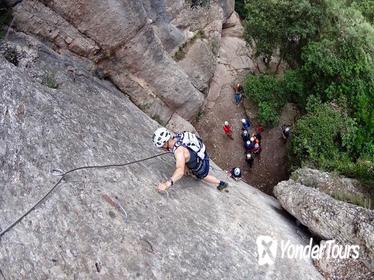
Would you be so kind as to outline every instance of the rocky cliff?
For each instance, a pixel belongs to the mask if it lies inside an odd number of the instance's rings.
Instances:
[[[259,266],[256,239],[259,235],[268,235],[277,240],[288,240],[294,245],[307,244],[308,240],[282,210],[276,200],[243,183],[231,183],[230,193],[223,193],[191,178],[184,178],[171,189],[168,196],[162,196],[155,191],[156,184],[171,175],[174,167],[174,159],[168,155],[125,167],[78,170],[67,175],[56,190],[39,206],[11,230],[2,236],[0,242],[0,275],[5,279],[268,279],[304,279],[323,279],[309,259],[274,258],[274,265]],[[159,153],[151,144],[151,135],[158,124],[141,111],[109,82],[90,75],[93,61],[55,52],[34,39],[22,34],[10,34],[9,42],[1,46],[0,65],[1,94],[0,99],[0,226],[2,231],[37,201],[60,179],[58,170],[65,172],[75,167],[128,162]],[[212,173],[220,178],[225,178],[225,173],[213,164]]]
[[[327,277],[327,279],[372,279],[374,276],[374,211],[349,203],[335,199],[333,196],[345,199],[360,196],[365,196],[370,202],[370,193],[360,192],[360,185],[358,181],[351,179],[341,177],[329,173],[307,168],[302,168],[293,173],[290,180],[281,182],[274,188],[274,193],[284,209],[285,209],[318,236],[325,240],[335,240],[338,245],[360,245],[359,256],[357,260],[350,258],[344,260],[325,257],[316,262]],[[345,196],[337,196],[336,193],[343,193]]]
[[[52,43],[55,51],[62,53],[66,50],[87,58],[94,62],[92,66],[100,76],[108,78],[123,92],[127,94],[136,105],[153,118],[165,124],[171,119],[183,118],[190,121],[200,109],[215,69],[217,52],[223,23],[232,14],[234,7],[234,0],[206,1],[209,5],[200,4],[196,1],[145,0],[141,1],[114,0],[106,1],[69,0],[65,1],[45,0],[24,0],[20,1],[5,1],[14,5],[14,26],[17,30],[38,36]]]

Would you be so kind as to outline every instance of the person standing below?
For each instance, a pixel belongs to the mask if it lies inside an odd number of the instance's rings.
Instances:
[[[232,140],[234,140],[232,134],[233,134],[232,129],[232,128],[229,124],[227,120],[226,122],[225,120],[223,129],[225,134]]]
[[[251,151],[254,147],[254,143],[249,140],[248,139],[245,143],[244,141],[244,145],[245,153],[251,152]]]
[[[209,158],[205,146],[202,142],[201,139],[191,132],[185,132],[179,133],[174,136],[165,128],[161,127],[156,130],[153,135],[153,142],[156,147],[168,151],[172,151],[176,160],[176,168],[172,176],[166,181],[159,184],[157,190],[159,192],[164,192],[172,186],[186,174],[187,169],[191,171],[197,178],[216,186],[219,191],[222,191],[228,187],[227,183],[219,180],[215,177],[209,174],[209,165],[210,167]]]
[[[257,140],[259,139],[255,139],[252,143],[254,143],[254,145],[252,149],[251,148],[251,153],[255,155],[258,159],[259,161],[260,159],[260,157],[262,149],[259,141]]]
[[[258,139],[261,145],[261,140],[262,138],[261,134],[263,131],[263,130],[262,126],[258,125],[256,128],[256,132],[255,135],[256,139]]]
[[[254,158],[252,154],[251,153],[247,153],[246,155],[246,159],[245,159],[250,168],[252,168],[254,160]]]
[[[239,83],[237,84],[233,87],[234,91],[234,96],[235,102],[238,106],[239,105],[242,98],[243,90],[242,86]]]
[[[233,87],[236,92],[244,93],[243,87],[238,83]]]
[[[290,136],[291,130],[290,126],[286,125],[283,125],[282,128],[282,137],[284,140],[286,142]]]
[[[244,143],[250,139],[249,134],[247,130],[242,130],[242,131],[241,135]]]
[[[232,170],[227,171],[227,175],[237,181],[239,181],[241,178],[241,171],[239,167],[235,167],[231,169]]]
[[[243,118],[241,121],[242,123],[242,130],[247,130],[248,132],[250,128],[250,124],[249,120]]]

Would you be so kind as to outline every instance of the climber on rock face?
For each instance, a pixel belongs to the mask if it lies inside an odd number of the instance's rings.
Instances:
[[[201,139],[194,134],[189,132],[185,132],[179,133],[174,136],[165,128],[161,127],[156,130],[153,135],[153,143],[158,148],[173,152],[176,160],[176,169],[170,179],[159,184],[157,189],[159,192],[163,192],[170,187],[187,173],[187,169],[199,179],[201,179],[208,183],[215,185],[221,191],[228,187],[227,183],[219,180],[215,177],[209,174],[209,158],[206,152],[205,146],[202,142]]]

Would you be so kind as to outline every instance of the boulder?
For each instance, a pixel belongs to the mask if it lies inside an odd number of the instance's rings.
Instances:
[[[374,278],[374,272],[367,267],[361,260],[357,259],[349,258],[350,259],[332,258],[330,257],[327,249],[324,249],[322,255],[322,256],[318,259],[313,262],[327,280],[343,280],[347,279],[354,280],[365,280]],[[326,241],[322,240],[320,244],[322,246],[327,246]],[[330,244],[339,245],[335,241]]]
[[[370,186],[367,187],[356,179],[348,178],[334,174],[314,169],[308,168],[300,168],[295,171],[290,177],[297,182],[309,187],[315,188],[322,192],[326,193],[330,195],[336,199],[356,204],[360,206],[364,206],[369,209],[374,206],[374,189]]]
[[[298,228],[282,211],[277,201],[242,182],[230,181],[231,187],[229,193],[222,193],[200,181],[187,176],[176,183],[165,196],[154,191],[156,185],[170,176],[176,164],[172,156],[164,155],[130,165],[76,170],[64,176],[60,184],[45,200],[9,231],[1,235],[0,258],[1,275],[7,279],[247,279],[300,279],[324,279],[308,259],[296,259],[274,258],[274,264],[260,265],[258,261],[261,251],[257,251],[256,238],[260,235],[267,235],[280,240],[287,240],[297,245],[307,244],[307,240],[298,234]],[[140,110],[108,81],[98,79],[90,74],[90,61],[64,54],[58,54],[27,36],[10,34],[8,43],[0,52],[0,83],[2,87],[0,98],[0,186],[0,226],[2,231],[29,209],[61,179],[60,174],[81,166],[123,164],[146,158],[161,153],[151,144],[152,133],[159,125]],[[212,163],[211,174],[228,181],[225,173]]]
[[[374,211],[336,200],[330,196],[313,188],[307,187],[290,179],[291,180],[280,182],[274,189],[274,194],[284,208],[304,225],[308,227],[312,232],[324,239],[328,240],[332,239],[343,245],[360,245],[360,258],[366,265],[369,269],[374,270]]]

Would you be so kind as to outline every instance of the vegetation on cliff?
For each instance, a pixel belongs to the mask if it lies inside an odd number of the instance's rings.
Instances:
[[[259,118],[267,126],[276,126],[280,110],[287,101],[296,103],[304,115],[296,122],[291,143],[291,153],[294,165],[298,166],[307,164],[315,167],[338,171],[346,175],[374,180],[374,29],[373,25],[374,5],[372,1],[302,0],[280,1],[276,0],[254,1],[245,1],[245,36],[247,43],[256,48],[255,56],[263,58],[267,62],[277,56],[277,63],[286,62],[289,68],[280,78],[270,71],[263,74],[248,77],[245,86],[246,95],[256,102],[259,108]]]

